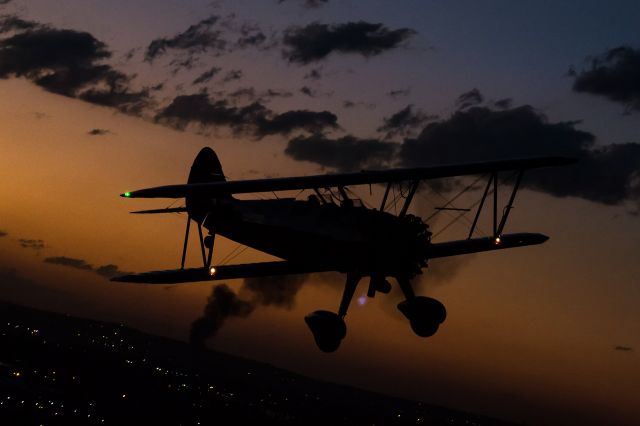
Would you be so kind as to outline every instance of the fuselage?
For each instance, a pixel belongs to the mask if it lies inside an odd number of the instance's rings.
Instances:
[[[192,216],[213,234],[219,234],[229,239],[289,261],[329,265],[340,271],[357,270],[366,275],[375,274],[386,276],[418,272],[421,266],[426,265],[426,255],[430,241],[430,234],[423,222],[413,216],[398,217],[388,213],[351,203],[340,205],[329,203],[320,203],[312,196],[309,200],[281,199],[265,200],[211,199],[208,206],[202,205],[198,212],[192,212]]]

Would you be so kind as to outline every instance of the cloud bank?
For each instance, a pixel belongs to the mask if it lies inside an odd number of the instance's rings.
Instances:
[[[578,73],[573,72],[575,78],[573,86],[574,91],[592,94],[605,97],[609,100],[623,104],[627,112],[640,111],[640,49],[635,49],[628,46],[621,46],[609,50],[591,59],[589,66]]]
[[[291,27],[286,30],[283,39],[284,47],[283,55],[290,63],[307,64],[323,60],[332,53],[347,54],[357,54],[367,57],[375,56],[385,52],[399,47],[417,32],[408,28],[403,28],[392,30],[379,23],[370,23],[363,21],[340,24],[328,24],[312,23],[303,27]]]

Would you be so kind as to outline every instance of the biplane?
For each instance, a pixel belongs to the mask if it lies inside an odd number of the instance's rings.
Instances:
[[[185,207],[137,211],[132,213],[146,214],[186,212],[187,217],[180,269],[130,274],[113,278],[113,281],[155,284],[170,284],[255,277],[334,271],[346,274],[344,290],[337,312],[319,310],[306,315],[305,320],[320,350],[330,352],[337,350],[346,335],[345,317],[359,282],[368,276],[368,298],[391,290],[390,277],[396,281],[405,299],[397,307],[408,320],[413,331],[420,337],[432,336],[446,318],[446,309],[439,300],[415,294],[411,281],[426,268],[430,259],[526,246],[544,243],[549,237],[538,233],[503,233],[525,170],[570,164],[572,159],[560,157],[544,157],[402,169],[378,170],[310,176],[227,181],[218,158],[212,148],[204,147],[195,158],[186,184],[154,187],[120,194],[126,198],[185,198]],[[487,176],[487,181],[466,239],[434,243],[428,225],[420,218],[407,212],[422,181],[472,175]],[[276,257],[282,260],[244,264],[217,265],[212,261],[216,234]],[[359,199],[349,196],[349,186],[375,184],[387,185],[379,207],[366,207]],[[184,268],[191,222],[197,225],[203,267]],[[310,193],[306,198],[240,199],[233,196],[240,194],[266,193],[307,189]],[[498,187],[500,172],[512,172],[515,178],[506,206],[498,213]],[[490,236],[473,237],[483,207],[493,203],[493,231]],[[402,205],[394,214],[388,211],[391,192],[397,189]]]

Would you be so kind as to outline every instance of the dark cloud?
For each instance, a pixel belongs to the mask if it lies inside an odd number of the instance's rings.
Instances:
[[[399,144],[372,139],[361,139],[351,136],[345,136],[338,139],[331,139],[321,135],[312,135],[308,137],[300,136],[289,141],[284,153],[296,160],[313,162],[322,166],[331,168],[341,171],[352,171],[367,168],[374,168],[386,165],[393,156]]]
[[[173,67],[171,74],[175,77],[181,70],[191,70],[199,64],[200,60],[198,57],[192,55],[190,56],[176,58],[170,61],[169,66]]]
[[[320,92],[308,86],[304,86],[299,89],[299,92],[309,97],[314,98],[322,96],[331,97],[333,94],[333,92]]]
[[[41,26],[37,23],[32,21],[27,21],[22,19],[15,15],[5,15],[0,17],[0,33],[3,33],[11,31],[23,31],[33,29]]]
[[[195,123],[204,126],[228,126],[237,134],[253,134],[257,139],[269,135],[279,134],[286,135],[294,131],[303,131],[315,133],[330,129],[337,128],[337,116],[327,111],[318,112],[303,110],[288,111],[277,115],[259,102],[240,107],[233,106],[226,100],[212,101],[206,93],[178,96],[165,108],[157,114],[156,121],[174,126],[179,129],[183,129],[191,123]]]
[[[222,80],[222,82],[228,82],[241,79],[243,76],[243,72],[240,70],[229,70],[225,75]]]
[[[619,351],[628,352],[632,352],[633,350],[633,348],[628,346],[621,346],[619,345],[614,347],[614,350]]]
[[[0,0],[0,5],[5,5],[11,2],[13,0]]]
[[[7,236],[9,234],[6,231],[0,230],[0,238],[3,237]]]
[[[226,284],[221,284],[213,287],[212,292],[208,299],[202,316],[194,321],[191,326],[190,335],[190,343],[199,349],[204,346],[205,340],[216,335],[227,319],[235,317],[241,318],[245,318],[251,314],[255,308],[255,304],[239,299],[233,291]]]
[[[439,118],[436,116],[429,115],[419,110],[415,110],[412,105],[407,105],[407,106],[389,117],[385,117],[383,120],[383,125],[378,128],[377,131],[385,134],[385,138],[392,138],[398,136],[408,137],[413,135],[416,129],[423,126],[426,122]]]
[[[249,29],[246,33],[239,38],[236,43],[237,47],[241,48],[254,47],[262,45],[267,41],[267,37],[261,30],[257,29]]]
[[[497,100],[493,102],[493,104],[496,108],[503,109],[507,109],[511,108],[513,102],[511,98],[502,98],[504,99]]]
[[[579,158],[579,163],[575,165],[528,173],[524,181],[525,186],[557,196],[575,196],[606,204],[618,204],[628,200],[637,202],[640,198],[640,144],[635,143],[617,144],[596,147],[594,143],[595,137],[590,133],[576,129],[576,122],[566,122],[550,123],[544,115],[530,106],[522,106],[498,111],[485,107],[474,107],[454,113],[450,118],[428,124],[417,138],[405,140],[399,152],[400,165],[408,167],[524,157],[558,155]]]
[[[411,88],[406,88],[404,89],[399,89],[391,90],[385,94],[393,99],[395,99],[408,96],[411,92]]]
[[[221,68],[215,66],[199,75],[193,82],[192,85],[203,84],[209,82],[213,77],[221,71]]]
[[[227,94],[227,97],[235,100],[240,99],[245,99],[251,101],[255,100],[257,96],[254,88],[250,87],[241,87]]]
[[[77,269],[84,270],[91,270],[94,268],[85,261],[81,259],[71,258],[63,256],[59,256],[55,257],[48,257],[44,259],[44,262],[54,264],[66,266]]]
[[[150,100],[149,94],[147,90],[136,92],[130,92],[123,88],[115,88],[111,90],[91,89],[80,94],[79,98],[85,101],[103,106],[119,109],[129,114],[138,115],[142,113],[143,109],[149,106]]]
[[[256,22],[239,20],[235,13],[231,13],[223,18],[220,22],[220,26],[225,29],[229,36],[237,37],[234,43],[229,47],[228,51],[236,49],[245,49],[251,47],[266,50],[272,48],[277,44],[276,33],[272,32],[268,35],[264,32]]]
[[[125,53],[123,56],[123,60],[126,62],[130,61],[136,54],[140,49],[139,47],[135,47],[137,48],[132,48],[126,52]]]
[[[328,0],[295,0],[301,5],[306,8],[313,9],[318,8],[325,5],[330,1]],[[284,3],[284,2],[288,0],[278,0],[278,4]]]
[[[191,54],[205,52],[215,56],[220,54],[226,50],[227,42],[222,36],[222,31],[212,29],[221,17],[213,15],[191,26],[183,32],[168,38],[159,38],[152,41],[146,49],[145,60],[152,61],[156,58],[164,54],[171,49],[185,51]]]
[[[636,49],[626,46],[611,49],[596,57],[591,59],[589,67],[579,73],[575,73],[575,80],[573,86],[573,91],[588,93],[605,97],[613,101],[621,103],[625,106],[627,112],[640,111],[640,49]]]
[[[317,96],[317,92],[309,87],[307,86],[303,86],[300,90],[301,93],[307,96],[311,97],[315,97]]]
[[[230,14],[225,16],[212,15],[191,26],[184,31],[173,36],[155,39],[148,45],[145,54],[145,61],[150,62],[170,52],[179,58],[174,59],[171,64],[176,66],[175,73],[181,68],[191,69],[198,61],[200,55],[205,54],[209,57],[216,57],[240,49],[245,49],[250,47],[259,48],[265,50],[273,47],[275,38],[273,33],[269,38],[256,23],[238,21],[236,14]]]
[[[93,136],[102,136],[106,135],[111,134],[111,131],[107,129],[95,128],[87,132],[88,135]]]
[[[44,259],[45,263],[60,265],[86,271],[92,271],[101,276],[107,278],[111,278],[118,275],[124,275],[128,273],[120,270],[116,264],[108,264],[97,267],[95,269],[83,259],[71,258],[63,256],[58,256],[56,257],[49,257]]]
[[[483,96],[478,89],[475,88],[471,90],[460,95],[456,101],[456,105],[459,110],[465,109],[469,107],[474,106],[481,104],[484,100]]]
[[[371,110],[376,108],[376,104],[359,101],[357,102],[349,100],[344,100],[342,104],[343,108],[348,109],[353,108],[357,106],[360,106]]]
[[[18,241],[22,248],[26,248],[36,250],[36,251],[44,249],[46,247],[44,241],[40,239],[19,239]]]
[[[114,264],[108,264],[96,268],[95,271],[98,275],[108,278],[111,278],[115,276],[128,274],[128,272],[126,272],[119,270],[118,266]]]
[[[324,59],[331,53],[353,53],[360,54],[366,57],[373,56],[398,47],[416,33],[413,29],[403,28],[392,30],[379,23],[371,23],[360,21],[332,25],[316,23],[312,23],[304,27],[290,27],[285,32],[283,40],[285,47],[283,54],[288,61],[293,63],[306,64]]]
[[[111,53],[104,44],[88,33],[71,30],[60,30],[33,23],[22,31],[0,40],[0,78],[17,77],[25,77],[49,91],[69,97],[73,97],[97,104],[116,108],[129,113],[137,114],[150,102],[146,91],[134,92],[129,88],[130,77],[101,62],[111,57]]]
[[[337,119],[336,115],[327,111],[318,112],[305,110],[294,110],[275,115],[271,118],[263,118],[258,123],[258,128],[256,133],[259,137],[276,134],[287,135],[291,133],[295,130],[303,130],[307,132],[316,134],[320,133],[326,129],[333,129],[337,128]]]
[[[264,106],[256,103],[241,107],[230,106],[227,100],[212,101],[206,93],[189,95],[182,95],[177,97],[166,107],[156,115],[156,121],[171,125],[179,129],[183,129],[191,123],[197,123],[206,126],[230,126],[235,132],[244,131],[252,123],[256,122],[258,117],[263,117],[266,113]]]
[[[305,74],[303,78],[305,79],[314,80],[318,80],[322,78],[322,67],[312,68],[307,74]]]
[[[261,93],[260,97],[264,99],[277,98],[287,98],[292,96],[293,94],[290,92],[285,90],[281,90],[269,89]]]
[[[253,87],[241,87],[231,92],[214,92],[213,94],[217,96],[226,96],[226,98],[235,101],[241,100],[250,101],[258,101],[265,104],[274,98],[287,98],[293,96],[291,92],[284,90],[269,89],[258,93]]]

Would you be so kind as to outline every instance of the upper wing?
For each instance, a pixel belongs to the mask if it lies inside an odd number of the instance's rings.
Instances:
[[[562,157],[538,157],[534,158],[495,161],[478,163],[448,165],[403,169],[394,169],[378,171],[365,171],[349,173],[266,179],[230,181],[205,183],[170,185],[144,189],[125,193],[120,195],[129,198],[181,198],[187,196],[208,196],[215,197],[232,194],[320,188],[353,185],[382,183],[412,180],[422,180],[478,174],[510,170],[523,170],[543,167],[567,165],[575,162],[574,159]]]

